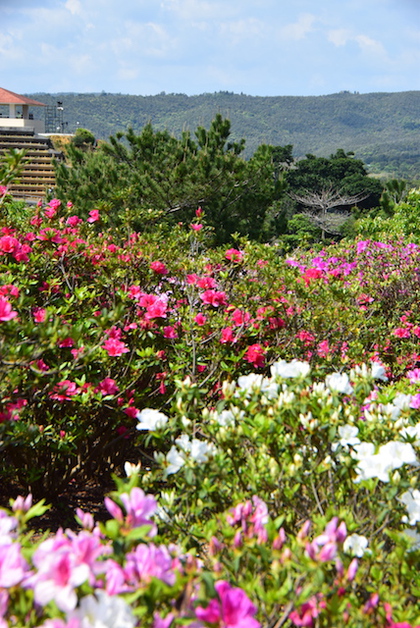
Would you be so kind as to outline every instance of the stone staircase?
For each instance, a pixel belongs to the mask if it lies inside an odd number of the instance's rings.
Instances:
[[[36,135],[32,132],[27,130],[18,131],[10,129],[0,129],[0,156],[12,148],[25,150],[25,166],[23,171],[19,178],[19,183],[15,183],[9,186],[9,190],[14,198],[24,200],[28,202],[35,202],[44,198],[47,192],[55,186],[55,175],[53,163],[53,158],[60,158],[61,154],[54,150],[51,141],[47,138],[42,136]]]

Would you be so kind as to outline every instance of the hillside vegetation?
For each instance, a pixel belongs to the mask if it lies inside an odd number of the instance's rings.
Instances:
[[[339,148],[352,151],[369,166],[371,173],[382,173],[414,180],[420,178],[420,91],[372,94],[344,93],[313,97],[257,97],[227,92],[189,96],[182,94],[160,94],[152,96],[141,96],[103,93],[97,94],[53,94],[37,93],[30,96],[54,107],[59,99],[64,104],[64,131],[73,132],[78,126],[90,129],[98,139],[106,139],[111,135],[132,127],[137,134],[149,121],[156,130],[166,130],[178,136],[185,130],[193,131],[199,124],[208,127],[217,112],[229,118],[232,124],[232,140],[246,139],[246,156],[250,157],[261,143],[284,146],[292,143],[294,156],[298,158],[310,153],[325,157]]]

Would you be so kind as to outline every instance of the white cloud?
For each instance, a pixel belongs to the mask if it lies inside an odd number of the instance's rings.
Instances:
[[[362,51],[368,53],[369,55],[374,54],[372,55],[382,56],[387,55],[384,46],[380,42],[373,39],[365,35],[357,35],[354,39],[358,44]]]
[[[327,39],[337,47],[345,46],[349,40],[351,36],[350,37],[350,32],[346,29],[337,29],[327,32]]]
[[[315,15],[307,13],[299,15],[298,19],[295,23],[288,24],[280,29],[280,35],[283,39],[290,40],[300,40],[306,37],[307,34],[314,30],[313,24],[317,20]]]
[[[82,11],[82,6],[80,0],[67,0],[65,4],[65,7],[69,10],[72,15],[81,15]]]

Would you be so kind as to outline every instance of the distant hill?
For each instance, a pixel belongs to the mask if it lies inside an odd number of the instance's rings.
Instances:
[[[208,126],[217,112],[228,118],[232,124],[232,139],[246,138],[246,155],[250,156],[261,143],[280,145],[293,144],[294,156],[298,158],[310,153],[320,156],[328,156],[339,148],[353,152],[368,165],[371,172],[382,173],[412,179],[420,179],[420,91],[361,94],[348,92],[316,97],[257,97],[227,92],[208,93],[195,96],[162,93],[154,96],[141,96],[105,93],[66,93],[56,94],[36,93],[27,95],[55,108],[58,100],[63,103],[64,132],[73,132],[79,126],[91,130],[98,139],[105,139],[119,131],[125,131],[130,125],[138,133],[149,120],[156,129],[165,129],[177,135],[184,129],[194,132],[198,125]]]

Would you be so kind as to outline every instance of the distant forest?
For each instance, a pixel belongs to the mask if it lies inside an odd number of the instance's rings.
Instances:
[[[295,159],[310,154],[327,157],[339,148],[352,152],[367,165],[369,172],[414,181],[420,179],[420,91],[363,94],[347,92],[315,97],[258,97],[224,91],[193,96],[161,93],[153,96],[141,96],[105,93],[65,93],[57,94],[35,93],[27,95],[53,107],[57,107],[57,100],[62,104],[62,131],[72,134],[78,127],[88,129],[100,140],[132,127],[139,134],[146,123],[151,122],[156,130],[166,130],[177,136],[184,130],[194,131],[199,125],[208,127],[217,112],[231,121],[233,141],[246,140],[245,156],[250,157],[261,144],[292,145]],[[44,113],[39,109],[34,115],[40,116]]]

